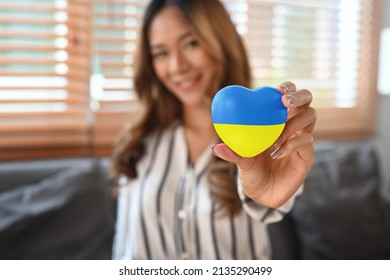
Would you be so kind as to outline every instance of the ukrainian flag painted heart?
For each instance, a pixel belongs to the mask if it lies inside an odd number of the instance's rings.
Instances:
[[[213,99],[211,107],[212,121],[215,129],[221,140],[235,152],[243,157],[252,157],[259,154],[271,146],[277,139],[283,131],[287,118],[287,109],[283,104],[281,100],[282,94],[274,88],[268,87],[263,87],[251,90],[241,86],[227,86],[218,91]]]

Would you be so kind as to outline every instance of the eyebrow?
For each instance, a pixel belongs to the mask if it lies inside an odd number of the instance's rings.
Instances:
[[[194,33],[190,30],[186,32],[179,37],[179,42],[182,41],[193,34]],[[154,45],[150,45],[150,49],[154,49],[163,48],[163,45],[161,44],[156,44]]]

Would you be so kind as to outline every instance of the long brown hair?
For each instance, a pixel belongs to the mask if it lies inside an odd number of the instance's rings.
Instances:
[[[139,120],[126,131],[113,155],[113,169],[116,175],[123,174],[130,178],[137,177],[135,166],[144,153],[144,139],[157,130],[164,130],[177,121],[182,119],[182,106],[179,100],[163,86],[154,72],[149,44],[148,31],[155,16],[164,8],[169,5],[177,7],[187,19],[195,32],[200,38],[200,45],[219,63],[219,88],[233,84],[250,87],[250,71],[246,52],[243,43],[232,22],[229,15],[221,3],[217,0],[152,0],[147,8],[144,16],[138,43],[135,65],[135,88],[142,106],[142,113]],[[224,209],[231,214],[239,213],[242,207],[237,194],[235,168],[233,164],[224,161],[214,156],[210,162],[208,178],[211,184],[210,195],[220,209]],[[210,98],[216,93],[212,91]]]

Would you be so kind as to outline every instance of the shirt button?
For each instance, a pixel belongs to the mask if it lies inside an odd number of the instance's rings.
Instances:
[[[128,179],[127,178],[125,175],[121,175],[120,174],[119,179],[118,181],[119,185],[124,185],[128,183]]]
[[[178,211],[178,216],[180,219],[184,219],[186,215],[185,211],[183,209]]]

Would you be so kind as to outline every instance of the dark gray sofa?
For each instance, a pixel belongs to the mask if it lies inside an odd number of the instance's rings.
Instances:
[[[0,259],[110,259],[114,230],[116,202],[111,195],[112,182],[107,175],[108,160],[97,158],[82,158],[66,159],[59,159],[0,163]],[[269,226],[274,259],[390,259],[390,204],[380,192],[381,185],[379,163],[374,145],[366,144],[351,148],[340,148],[332,143],[320,143],[316,148],[315,164],[306,181],[304,194],[298,198],[292,212],[281,222]]]
[[[111,182],[106,175],[108,163],[106,159],[81,158],[63,159],[0,163],[0,259],[110,259],[115,218],[115,202],[111,197]]]
[[[382,181],[380,161],[378,157],[377,147],[371,142],[363,142],[356,145],[348,146],[322,142],[316,146],[315,163],[305,182],[303,195],[298,197],[292,211],[282,222],[269,226],[271,235],[275,259],[390,259],[390,203],[389,194],[385,193]]]

